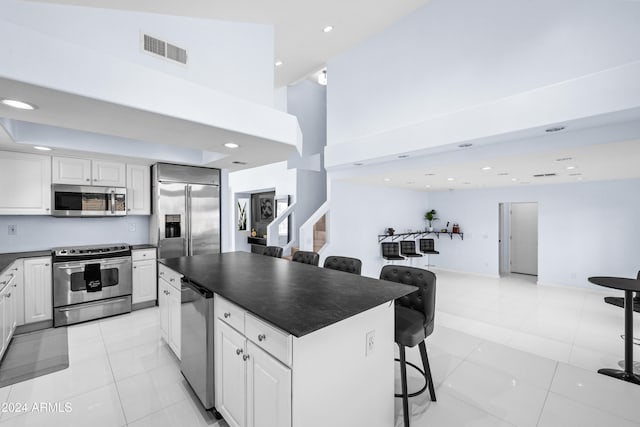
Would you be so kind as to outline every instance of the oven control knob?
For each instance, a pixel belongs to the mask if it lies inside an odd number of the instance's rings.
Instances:
[[[76,250],[71,250],[70,253],[76,253]]]
[[[62,250],[61,249],[60,254],[65,254],[68,252],[66,250]]]

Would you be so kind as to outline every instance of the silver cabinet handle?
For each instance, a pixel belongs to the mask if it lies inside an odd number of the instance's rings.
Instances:
[[[258,335],[258,340],[261,342],[265,340],[266,340],[266,336],[265,334],[262,334]]]
[[[243,353],[243,349],[238,348],[236,351],[236,353],[237,355],[241,355]]]
[[[51,264],[47,263],[45,265],[46,267],[50,267],[48,266]]]
[[[10,298],[11,297],[11,293],[8,293],[6,296],[6,298]]]
[[[137,269],[137,266],[133,266],[134,269]]]
[[[229,318],[231,315],[231,313],[227,312],[224,313],[224,318]]]
[[[248,355],[244,355],[242,356],[244,361],[246,361],[251,357]]]
[[[161,276],[165,275],[164,274],[164,272],[162,271],[158,274]]]
[[[85,179],[87,180],[85,181],[90,182],[90,179],[88,178]]]
[[[170,282],[174,282],[175,280],[176,279],[172,278],[171,277]]]

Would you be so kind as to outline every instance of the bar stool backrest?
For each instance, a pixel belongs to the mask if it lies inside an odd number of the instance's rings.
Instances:
[[[416,246],[415,241],[411,240],[404,240],[400,242],[400,251],[401,255],[410,254],[416,254]]]
[[[362,261],[356,258],[340,256],[330,256],[325,259],[324,268],[326,268],[345,272],[360,275],[361,273]]]
[[[394,242],[383,242],[381,243],[382,251],[382,256],[384,257],[395,256],[399,256],[399,247],[398,243]]]
[[[434,239],[429,238],[419,239],[420,251],[424,253],[425,252],[434,251],[435,249]]]
[[[309,251],[296,251],[292,257],[292,261],[311,265],[318,266],[319,262],[319,254],[315,252]]]
[[[281,258],[283,253],[283,248],[278,246],[266,246],[263,252],[263,255],[279,258]]]

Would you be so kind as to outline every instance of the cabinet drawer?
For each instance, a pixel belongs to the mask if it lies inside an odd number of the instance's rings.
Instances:
[[[168,283],[175,288],[179,290],[181,287],[181,281],[182,275],[169,268],[162,264],[158,263],[158,275]]]
[[[8,285],[13,281],[16,275],[17,268],[17,263],[15,262],[6,268],[4,272],[0,276],[0,291],[1,291]]]
[[[223,298],[216,295],[214,299],[214,312],[216,317],[228,324],[238,331],[244,334],[245,328],[245,310],[230,302]]]
[[[142,250],[133,250],[132,253],[132,261],[151,260],[155,260],[156,258],[156,249],[146,249]]]
[[[245,336],[250,340],[285,364],[290,366],[292,358],[292,336],[286,332],[282,331],[247,313],[245,316]]]

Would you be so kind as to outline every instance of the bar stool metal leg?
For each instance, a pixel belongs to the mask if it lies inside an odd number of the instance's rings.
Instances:
[[[399,347],[401,370],[401,378],[403,401],[403,410],[404,426],[409,427],[409,418],[410,416],[408,406],[407,378],[406,369],[406,364],[405,347],[401,345]]]
[[[423,340],[419,345],[419,349],[421,354],[423,365],[425,372],[425,376],[428,383],[429,393],[430,391],[431,400],[435,402],[436,400],[436,396],[432,377],[426,349],[426,345]]]

